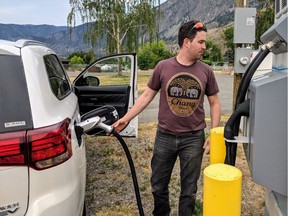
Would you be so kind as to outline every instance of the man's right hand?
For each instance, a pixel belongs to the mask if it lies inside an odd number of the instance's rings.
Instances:
[[[117,133],[119,133],[127,126],[129,122],[126,121],[122,118],[120,119],[113,124],[112,126]]]

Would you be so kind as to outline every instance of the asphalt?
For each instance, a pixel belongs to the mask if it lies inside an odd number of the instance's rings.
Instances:
[[[229,115],[232,113],[233,103],[233,75],[227,74],[215,74],[218,85],[220,90],[219,94],[218,94],[221,106],[221,114],[224,115]],[[138,119],[139,123],[145,123],[156,122],[157,120],[158,109],[159,101],[159,93],[158,93],[151,103],[146,107],[146,109],[139,114]],[[209,116],[210,110],[208,101],[206,97],[205,96],[204,104],[205,114],[208,118]]]

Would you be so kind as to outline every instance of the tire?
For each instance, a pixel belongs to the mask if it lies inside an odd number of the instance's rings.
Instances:
[[[84,201],[83,209],[82,216],[86,216],[86,203]]]

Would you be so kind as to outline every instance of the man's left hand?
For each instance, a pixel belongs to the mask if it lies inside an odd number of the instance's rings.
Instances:
[[[204,149],[205,154],[209,155],[210,153],[210,136],[208,136],[204,143],[203,147],[205,150]]]

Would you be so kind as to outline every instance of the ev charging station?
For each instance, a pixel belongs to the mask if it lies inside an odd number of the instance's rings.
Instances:
[[[263,44],[260,51],[249,65],[251,49],[244,47],[240,47],[235,50],[235,72],[239,71],[244,73],[239,87],[234,111],[227,122],[224,131],[224,135],[226,147],[226,154],[225,163],[231,165],[235,165],[237,147],[237,143],[243,143],[245,154],[252,178],[254,182],[263,186],[267,189],[265,200],[265,216],[287,216],[287,119],[288,76],[287,31],[287,0],[275,0],[275,23],[262,35],[260,39]],[[235,25],[234,36],[237,35],[234,39],[234,43],[249,43],[250,38],[248,29],[250,28],[253,22],[252,18],[254,13],[254,9],[242,8],[235,12]],[[272,68],[268,72],[255,76],[253,76],[259,66],[266,58],[269,53],[272,53]],[[238,136],[240,124],[243,131],[243,136]],[[245,35],[244,41],[239,35]],[[242,21],[246,22],[246,26],[241,24]]]

